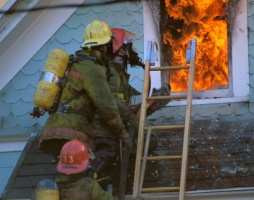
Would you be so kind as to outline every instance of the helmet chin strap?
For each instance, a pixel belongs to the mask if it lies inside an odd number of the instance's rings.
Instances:
[[[104,65],[106,68],[107,79],[109,82],[109,80],[112,75],[110,71],[109,63],[110,59],[107,53],[107,51],[103,51],[105,52],[101,52],[101,59],[103,60],[104,64]]]
[[[127,72],[127,65],[129,64],[128,61],[128,48],[126,44],[123,44],[117,51],[112,54],[112,58],[115,62],[120,64],[123,69],[123,70]]]
[[[101,45],[99,49],[101,53],[102,54],[106,54],[107,52],[107,46],[105,45]]]
[[[125,72],[127,72],[128,56],[126,53],[123,57],[123,62],[122,66]]]
[[[117,56],[113,58],[114,62],[118,63],[120,66],[121,64],[121,67],[125,70],[123,71],[127,71],[128,60],[128,56],[126,55],[117,55]]]

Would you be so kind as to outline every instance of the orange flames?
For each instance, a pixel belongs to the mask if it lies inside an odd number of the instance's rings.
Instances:
[[[206,90],[227,87],[228,83],[228,55],[227,34],[226,7],[226,0],[165,0],[166,10],[169,17],[166,26],[166,28],[163,33],[163,43],[169,45],[170,52],[168,52],[170,56],[169,61],[170,65],[186,65],[185,58],[187,46],[188,42],[193,38],[197,38],[196,68],[194,86],[194,90]],[[188,76],[188,70],[175,70],[170,72],[170,83],[173,91],[178,92],[187,90]]]

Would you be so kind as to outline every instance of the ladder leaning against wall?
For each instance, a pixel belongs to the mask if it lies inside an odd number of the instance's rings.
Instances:
[[[193,89],[195,69],[196,52],[196,48],[197,44],[196,39],[189,40],[188,48],[186,52],[186,66],[167,66],[155,67],[151,68],[151,44],[150,40],[147,44],[144,81],[143,89],[141,106],[140,123],[138,137],[137,150],[135,168],[134,179],[133,194],[133,198],[142,196],[142,193],[162,193],[175,191],[179,191],[179,200],[184,200],[185,196],[185,192],[187,173],[188,152],[189,142],[190,127],[191,117]],[[176,125],[146,126],[145,122],[146,116],[147,104],[147,100],[151,99],[155,100],[176,99],[186,99],[186,106],[185,121],[183,125]],[[157,96],[148,97],[149,83],[149,71],[177,70],[178,69],[189,69],[188,86],[187,95],[179,95]],[[176,159],[181,159],[180,185],[176,187],[165,187],[143,188],[144,175],[146,166],[146,160],[174,160]],[[181,155],[150,156],[147,156],[148,149],[149,147],[150,137],[152,130],[171,130],[173,129],[182,129],[184,130],[182,151]],[[144,145],[144,131],[147,130],[146,142]]]

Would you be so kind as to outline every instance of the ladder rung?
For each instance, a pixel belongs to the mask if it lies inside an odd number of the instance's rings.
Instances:
[[[148,155],[147,160],[169,160],[180,159],[183,157],[180,155],[174,155],[170,156],[149,156]]]
[[[180,99],[187,98],[187,95],[167,95],[165,96],[155,96],[147,97],[147,100],[161,100],[176,99]]]
[[[179,187],[156,187],[154,188],[142,188],[142,192],[166,192],[175,191],[179,190]]]
[[[150,71],[160,71],[171,70],[184,69],[188,69],[191,67],[189,66],[163,66],[159,67],[154,67],[150,68]]]
[[[176,129],[180,129],[185,127],[185,125],[163,125],[159,126],[153,126],[151,127],[153,131],[154,130],[163,130]],[[146,130],[147,130],[147,127],[143,128]]]

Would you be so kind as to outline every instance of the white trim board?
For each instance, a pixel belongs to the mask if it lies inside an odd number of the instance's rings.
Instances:
[[[231,103],[249,102],[249,97],[233,97],[231,98],[224,98],[206,99],[193,99],[192,101],[192,105],[204,105],[209,104],[207,105],[214,104]],[[187,100],[172,100],[166,105],[169,106],[182,106],[187,104]]]
[[[0,142],[0,153],[6,152],[10,152],[23,151],[24,148],[27,142],[28,141],[13,141],[11,142]]]
[[[69,8],[67,9],[54,9],[56,10],[47,9],[37,12],[32,12],[26,15],[18,25],[13,29],[11,33],[6,36],[2,42],[1,40],[0,57],[0,89],[1,91],[4,87],[18,72],[51,37],[65,22],[71,15],[75,12],[76,8]],[[65,4],[71,2],[68,0],[46,0],[42,1],[39,1],[36,6],[40,6],[44,5],[51,6],[59,4]],[[75,4],[80,4],[84,2],[84,0],[73,0],[72,3]]]
[[[31,133],[30,137],[24,136],[10,137],[11,138],[5,137],[0,137],[0,153],[4,152],[8,152],[23,151],[29,139],[31,137],[37,135],[37,133]]]

